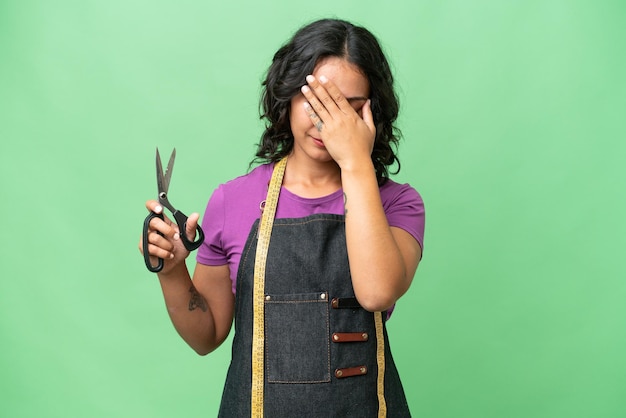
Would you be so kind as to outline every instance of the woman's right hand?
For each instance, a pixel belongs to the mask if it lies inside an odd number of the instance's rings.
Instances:
[[[182,262],[188,257],[189,252],[184,246],[182,241],[179,236],[180,232],[177,224],[164,215],[164,220],[157,217],[150,220],[148,232],[148,252],[150,256],[152,265],[156,265],[157,261],[157,257],[164,260],[163,270],[159,274],[166,274]],[[186,229],[187,237],[192,241],[194,240],[199,218],[199,213],[192,213],[188,218]],[[159,214],[163,214],[163,207],[155,200],[147,200],[146,205],[147,210]],[[143,255],[143,237],[141,237],[139,243],[139,250]]]

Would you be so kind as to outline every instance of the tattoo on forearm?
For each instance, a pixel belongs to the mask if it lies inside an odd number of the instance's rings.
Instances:
[[[347,215],[348,211],[347,206],[347,196],[345,192],[343,193],[344,201],[344,216]]]
[[[188,307],[189,311],[192,311],[199,307],[204,313],[208,310],[207,303],[205,299],[196,289],[192,284],[189,290],[191,296]]]

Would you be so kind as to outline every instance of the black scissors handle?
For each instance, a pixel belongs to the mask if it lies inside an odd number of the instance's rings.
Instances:
[[[151,263],[148,247],[149,246],[148,237],[150,221],[154,218],[159,218],[163,220],[164,218],[163,214],[158,214],[154,212],[150,212],[146,218],[144,222],[142,240],[143,238],[143,252],[145,264],[149,271],[154,272],[158,272],[162,270],[164,261],[162,258],[159,258],[157,263],[154,267]],[[159,235],[163,236],[163,234],[157,231]]]
[[[204,240],[204,234],[202,229],[199,224],[196,227],[198,238],[194,241],[190,241],[187,236],[186,231],[187,222],[188,218],[185,214],[178,210],[175,210],[172,214],[175,219],[180,231],[180,237],[182,240],[185,247],[188,251],[193,251],[200,247]]]
[[[179,234],[184,246],[188,251],[192,251],[200,247],[204,240],[204,234],[200,225],[197,225],[196,229],[198,237],[196,241],[190,241],[187,236],[186,232],[187,216],[180,211],[176,210],[173,215],[179,227],[180,234]],[[164,261],[162,258],[158,258],[158,261],[156,265],[152,265],[148,248],[148,237],[150,222],[153,218],[159,218],[163,220],[164,218],[163,214],[158,214],[151,211],[144,221],[143,232],[143,251],[145,264],[149,271],[154,272],[158,272],[162,270]],[[157,231],[159,235],[163,236],[163,234]]]

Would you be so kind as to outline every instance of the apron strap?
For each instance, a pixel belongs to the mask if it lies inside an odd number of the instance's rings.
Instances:
[[[264,337],[265,273],[268,250],[279,196],[288,157],[284,158],[275,164],[269,186],[260,222],[254,268],[252,357],[251,418],[264,418],[264,350],[265,344]],[[385,348],[382,312],[374,313],[376,333],[378,375],[377,380],[377,391],[379,407],[378,412],[378,418],[386,417],[387,411],[384,390],[385,362]]]
[[[265,274],[267,254],[280,191],[287,161],[287,156],[275,164],[270,183],[266,200],[259,227],[254,270],[253,301],[253,325],[252,348],[252,381],[251,404],[251,418],[262,418],[264,413],[264,312]]]

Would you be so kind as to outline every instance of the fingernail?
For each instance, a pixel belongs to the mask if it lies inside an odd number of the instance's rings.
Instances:
[[[310,90],[308,86],[302,86],[301,89],[302,92],[305,93],[309,92]]]
[[[162,206],[158,205],[157,205],[154,210],[154,212],[158,214],[162,212]]]
[[[307,75],[306,77],[306,81],[309,83],[310,83],[314,81],[315,81],[315,77],[311,75]]]
[[[173,240],[178,240],[179,238],[179,233],[175,233],[173,238],[175,239]]]
[[[174,258],[174,254],[172,253],[171,252],[169,258],[172,259]]]
[[[320,82],[325,83],[329,80],[324,76],[323,75],[319,77]]]

